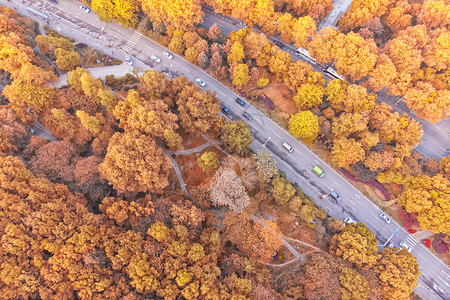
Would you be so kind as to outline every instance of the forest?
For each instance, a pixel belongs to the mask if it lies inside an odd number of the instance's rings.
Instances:
[[[202,91],[184,77],[170,78],[152,69],[118,78],[109,75],[104,81],[91,75],[74,41],[55,33],[43,34],[36,23],[0,5],[0,86],[3,90],[0,101],[0,288],[3,298],[58,299],[409,299],[420,273],[415,257],[403,249],[378,250],[376,236],[362,223],[348,225],[330,216],[285,177],[265,150],[254,153],[250,147],[253,137],[245,121],[227,121],[219,115],[220,101],[212,91]],[[435,123],[449,116],[449,44],[450,5],[444,1],[355,1],[339,23],[339,30],[326,28],[316,34],[317,24],[332,10],[332,1],[246,1],[236,2],[208,1],[121,1],[95,0],[87,3],[102,20],[140,29],[145,35],[214,75],[251,101],[266,107],[259,97],[248,92],[253,88],[263,89],[275,84],[285,85],[283,96],[296,110],[291,114],[277,107],[265,110],[295,137],[327,153],[330,163],[364,182],[378,181],[395,200],[389,201],[406,228],[427,229],[435,233],[432,248],[438,253],[448,253],[450,242],[450,158],[424,159],[412,149],[420,142],[423,133],[420,123],[376,102],[377,92],[385,88],[393,95],[407,95],[404,102],[422,118]],[[296,61],[266,38],[278,34],[283,40],[308,49],[320,64],[332,63],[348,81],[327,81],[307,63]],[[213,7],[216,12],[242,19],[248,26],[261,29],[264,33],[245,28],[225,36],[217,25],[207,29],[196,26],[202,22],[202,5]],[[55,88],[58,71],[70,74],[65,87]],[[35,133],[36,123],[47,135]],[[146,24],[138,24],[144,15],[150,19]],[[300,253],[306,260],[300,262],[294,252]],[[297,251],[289,251],[286,242]]]

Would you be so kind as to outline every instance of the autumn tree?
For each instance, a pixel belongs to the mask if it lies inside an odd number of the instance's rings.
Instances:
[[[18,151],[23,151],[31,136],[31,131],[26,128],[17,118],[13,110],[4,106],[0,106],[0,134],[3,134],[1,139],[5,145],[9,144],[8,149]]]
[[[335,67],[338,73],[354,81],[358,80],[370,74],[374,68],[377,61],[378,53],[378,48],[373,40],[367,40],[352,31],[347,34],[341,33],[327,27],[313,37],[312,41],[308,44],[308,50],[311,56],[315,58],[320,64],[326,64],[335,61]]]
[[[278,176],[276,178],[272,180],[273,190],[273,195],[275,200],[277,204],[282,206],[287,207],[291,199],[294,197],[295,193],[295,189],[292,185],[288,179]]]
[[[323,100],[324,90],[323,86],[309,83],[306,83],[297,88],[297,92],[295,96],[294,95],[294,100],[298,106],[299,110],[306,110],[312,108],[318,107]]]
[[[370,20],[375,17],[379,17],[384,15],[390,2],[386,0],[369,1],[361,0],[357,0],[352,3],[349,9],[339,21],[339,28],[344,31],[347,32],[354,29],[359,27]]]
[[[214,176],[210,187],[211,195],[211,200],[214,206],[227,205],[232,210],[237,213],[241,213],[244,208],[249,204],[249,197],[243,185],[241,180],[233,170],[228,168],[219,168],[216,172]]]
[[[341,286],[341,296],[343,300],[362,299],[367,299],[369,290],[369,286],[367,280],[357,272],[350,268],[343,268],[340,277],[339,275],[339,279]]]
[[[69,71],[74,69],[81,64],[81,57],[78,52],[74,51],[68,51],[61,48],[57,48],[55,51],[56,60],[55,62],[58,67],[62,70]]]
[[[216,156],[215,152],[209,151],[205,152],[197,159],[197,161],[198,165],[205,171],[207,172],[218,168],[219,167],[219,163]]]
[[[286,76],[289,65],[292,63],[292,59],[289,53],[286,52],[281,50],[276,47],[272,47],[272,55],[270,59],[268,64],[270,72],[274,75],[277,81],[280,81]]]
[[[138,1],[116,1],[116,2],[108,0],[93,0],[91,3],[92,8],[99,17],[99,19],[108,23],[115,20],[120,23],[126,27],[135,27],[139,21],[138,16],[140,9]]]
[[[227,151],[243,156],[247,155],[249,153],[252,140],[252,134],[249,125],[245,122],[238,120],[234,120],[227,123],[222,129],[222,133],[221,138]]]
[[[399,250],[387,247],[382,251],[380,253],[380,258],[373,268],[375,272],[378,276],[381,282],[384,296],[384,299],[393,299],[391,298],[403,299],[408,298],[413,290],[417,285],[417,280],[420,274],[418,264],[415,257],[405,249]]]
[[[198,131],[205,133],[210,130],[220,130],[221,124],[221,119],[218,115],[220,108],[219,101],[214,93],[210,93],[209,91],[203,92],[196,87],[192,83],[188,83],[186,77],[181,77],[183,78],[173,80],[173,84],[180,84],[180,89],[177,95],[176,102],[178,110],[178,116],[180,121],[180,125],[187,131],[192,133]]]
[[[449,15],[449,6],[448,2],[441,0],[425,0],[422,6],[418,16],[419,21],[424,24],[428,27],[433,28],[438,28],[438,27],[442,28],[446,27],[450,24]]]
[[[48,143],[36,151],[36,155],[31,159],[32,170],[37,174],[45,174],[50,181],[67,184],[74,181],[74,169],[75,165],[80,158],[77,153],[77,149],[72,144],[62,141]]]
[[[118,192],[122,193],[128,191],[134,192],[143,191],[161,192],[168,184],[168,172],[171,166],[168,158],[163,155],[161,150],[152,139],[136,132],[130,133],[116,133],[111,139],[109,143],[105,159],[99,167],[100,175],[109,181]]]
[[[362,223],[355,224],[349,224],[341,233],[334,235],[330,243],[330,254],[341,257],[350,262],[355,264],[358,268],[371,268],[377,261],[377,256],[376,254],[378,250],[377,245],[377,241],[374,234]]]
[[[141,3],[143,12],[154,22],[157,24],[171,25],[178,29],[181,29],[187,31],[193,28],[196,24],[201,23],[204,14],[201,7],[200,3],[192,0],[188,1],[183,1],[179,0],[169,3],[163,0],[156,1],[145,1]]]
[[[114,115],[120,121],[119,125],[127,131],[132,131],[136,130],[144,134],[154,137],[163,137],[166,130],[174,131],[178,128],[177,117],[174,113],[172,113],[167,105],[163,100],[153,97],[145,99],[140,96],[139,92],[130,89],[125,101],[121,101],[114,107]]]
[[[313,36],[314,34],[317,30],[316,25],[313,19],[309,16],[304,16],[306,17],[301,17],[296,20],[293,26],[292,30],[293,40],[296,47],[301,47],[306,48],[308,41],[309,37]]]
[[[310,64],[306,63],[301,60],[291,63],[289,66],[288,72],[285,80],[290,89],[295,91],[297,88],[304,84],[308,82],[311,74],[314,73],[314,70]],[[322,85],[323,86],[324,84],[324,80]]]
[[[352,138],[346,138],[342,137],[334,140],[331,153],[331,160],[334,165],[339,168],[342,167],[347,167],[363,159],[365,155],[365,152],[361,143]]]
[[[244,47],[241,43],[237,41],[232,44],[231,49],[227,56],[227,59],[229,64],[238,63],[242,63],[244,58],[245,58]]]
[[[450,184],[449,180],[440,174],[432,177],[424,175],[420,175],[408,181],[405,185],[406,189],[403,193],[399,195],[399,205],[404,206],[407,212],[416,214],[421,228],[430,230],[436,233],[440,233],[449,234],[449,222],[447,217],[449,213],[448,209],[449,209],[450,194],[448,188]]]
[[[255,154],[253,154],[253,158],[254,158],[256,162],[259,179],[264,182],[267,182],[278,173],[278,169],[276,165],[276,163],[273,159],[271,154],[268,153],[264,147],[259,151]]]
[[[224,39],[224,34],[217,24],[212,24],[214,25],[210,27],[208,31],[208,37],[212,42],[217,43],[222,43]]]
[[[308,111],[301,111],[290,118],[289,123],[289,131],[295,138],[300,138],[306,142],[310,143],[316,139],[319,132],[319,128],[318,117],[313,114],[312,112]]]
[[[242,88],[242,86],[246,84],[249,80],[249,68],[247,64],[239,64],[233,68],[232,77],[232,82],[234,86],[235,84],[238,88]]]

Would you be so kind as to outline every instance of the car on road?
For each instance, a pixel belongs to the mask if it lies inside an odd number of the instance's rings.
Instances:
[[[342,197],[338,195],[335,191],[331,191],[330,193],[333,198],[338,202],[340,202],[342,198],[340,198]]]
[[[384,213],[380,213],[380,218],[381,218],[388,224],[392,223],[391,222],[391,219],[385,214]]]
[[[403,241],[401,242],[400,243],[400,248],[401,246],[404,250],[405,248],[410,254],[412,251],[412,250],[410,246]]]
[[[236,102],[242,106],[243,107],[245,107],[246,104],[245,101],[239,98],[236,98]]]
[[[285,147],[289,152],[293,152],[293,149],[290,145],[285,142],[283,143],[283,147]]]
[[[151,59],[157,63],[160,63],[161,61],[162,60],[158,57],[154,55],[151,55]]]
[[[398,248],[392,243],[389,243],[389,247],[393,249],[394,249]]]
[[[245,116],[250,122],[252,119],[251,115],[247,112],[244,112],[243,114],[244,118]]]
[[[90,8],[89,8],[85,6],[80,6],[80,8],[83,12],[88,13],[90,13]]]
[[[344,222],[347,224],[356,224],[356,223],[352,218],[348,217],[344,219]]]
[[[204,87],[206,86],[206,83],[200,79],[198,78],[197,77],[196,82],[199,86]]]
[[[324,177],[324,173],[323,170],[318,167],[319,166],[314,166],[312,170],[321,178]]]
[[[286,46],[284,44],[278,41],[275,41],[275,44],[281,49],[282,49]]]
[[[173,55],[170,53],[166,51],[163,52],[163,56],[164,56],[169,59],[173,59]]]
[[[227,107],[223,105],[220,105],[220,107],[222,111],[223,112],[227,114],[231,113],[230,112],[230,109]]]
[[[133,66],[134,63],[133,63],[132,59],[128,56],[126,56],[125,59],[126,63],[131,66]]]
[[[240,22],[238,25],[242,27],[248,27],[244,22]]]
[[[48,0],[49,2],[56,5],[58,2],[55,0]]]

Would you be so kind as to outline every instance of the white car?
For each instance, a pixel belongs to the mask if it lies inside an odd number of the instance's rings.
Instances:
[[[347,224],[356,224],[356,223],[352,218],[348,217],[343,221]]]
[[[243,23],[245,22],[240,22],[238,25],[245,28],[248,27],[247,24]]]
[[[204,87],[206,86],[206,83],[200,79],[198,78],[197,77],[196,82],[199,86]]]
[[[151,58],[152,60],[158,63],[162,62],[160,61],[162,60],[158,57],[154,55],[152,55]]]
[[[170,53],[166,51],[163,52],[163,56],[164,56],[169,59],[173,59],[173,55]]]
[[[84,6],[80,6],[80,8],[83,12],[88,13],[90,13],[90,9],[88,7]]]
[[[381,218],[388,224],[392,223],[391,222],[390,218],[385,214],[384,213],[380,213],[380,218]]]
[[[133,63],[132,59],[128,56],[127,57],[126,55],[125,60],[127,63],[128,64],[131,66],[133,65]]]
[[[404,249],[406,249],[410,254],[412,251],[411,247],[404,242],[402,242],[404,241],[400,242],[400,246]]]

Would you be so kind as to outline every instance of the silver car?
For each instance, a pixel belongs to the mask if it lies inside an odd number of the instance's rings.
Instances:
[[[156,62],[159,63],[161,62],[161,59],[158,57],[154,55],[151,55],[151,59]]]
[[[385,214],[384,213],[380,213],[380,218],[381,218],[388,224],[392,223],[391,222],[391,219]]]
[[[84,6],[80,6],[80,8],[83,12],[88,13],[90,13],[90,9],[88,7]]]
[[[163,56],[164,56],[169,59],[173,59],[173,55],[170,53],[166,51],[163,52]]]
[[[127,63],[128,64],[131,66],[133,65],[133,63],[132,59],[128,56],[127,57],[126,55],[125,60]]]
[[[198,78],[197,77],[196,82],[199,86],[204,87],[206,86],[206,83],[200,79]]]

